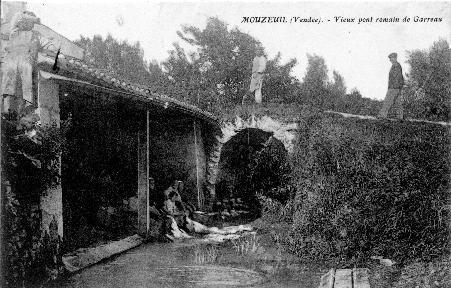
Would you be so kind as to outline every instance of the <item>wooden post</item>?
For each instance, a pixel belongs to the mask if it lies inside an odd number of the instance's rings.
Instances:
[[[352,269],[332,269],[327,273],[322,276],[319,288],[370,288],[369,279],[369,273],[367,268],[354,268]]]
[[[193,122],[194,144],[195,169],[196,185],[198,208],[203,209],[205,205],[204,184],[206,176],[206,157],[203,142],[202,140],[201,127],[198,121],[194,120]]]
[[[201,198],[201,189],[199,181],[200,181],[199,176],[199,162],[198,143],[196,127],[197,125],[196,120],[194,120],[193,123],[194,140],[195,152],[196,173],[196,185],[198,205],[199,209],[201,209],[203,205]]]
[[[149,150],[149,113],[150,112],[146,111],[146,139],[144,143],[142,143],[140,133],[138,133],[138,196],[138,234],[144,237],[146,236],[149,230],[150,221],[149,216]]]
[[[150,189],[149,184],[149,176],[150,178],[149,172],[150,142],[150,118],[149,120],[150,114],[148,109],[146,112],[146,188],[147,186],[146,193],[146,233],[148,233],[150,226],[149,228],[150,223],[149,202],[149,193]]]
[[[3,174],[2,169],[2,165],[0,165],[0,287],[5,287],[6,286],[4,274],[5,274],[5,251],[4,247],[5,247],[4,239],[3,234],[4,236],[4,225],[5,225],[3,217],[4,213],[4,202],[5,204],[4,197],[4,180],[1,175]],[[2,118],[1,112],[3,111],[3,100],[0,100],[0,128],[1,130],[2,125],[1,117]],[[3,163],[3,151],[0,151],[0,163]],[[1,136],[2,134],[0,130],[0,143],[0,147],[2,147],[3,140]],[[2,85],[2,74],[0,71],[0,88]],[[0,3],[0,15],[2,11],[2,3]],[[0,39],[0,51],[3,51],[1,43]],[[3,95],[1,93],[0,96],[3,99]]]
[[[356,288],[370,288],[369,279],[369,270],[366,268],[353,268],[353,287]]]
[[[319,288],[333,288],[334,286],[335,273],[335,269],[331,269],[330,271],[322,276],[321,279],[320,283]]]

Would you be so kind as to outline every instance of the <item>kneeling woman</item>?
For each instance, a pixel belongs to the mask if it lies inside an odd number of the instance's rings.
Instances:
[[[176,187],[172,186],[165,191],[165,199],[163,209],[166,214],[166,237],[172,240],[174,238],[193,238],[187,232],[193,233],[206,234],[214,233],[215,234],[233,234],[238,232],[248,230],[249,232],[253,228],[242,226],[244,225],[226,227],[222,229],[218,229],[217,227],[208,227],[196,221],[192,220],[189,216],[193,213],[193,209],[189,206],[183,203]],[[180,180],[175,182],[181,182]]]
[[[184,210],[179,210],[176,203],[180,201],[180,197],[178,193],[172,190],[168,195],[164,203],[163,209],[166,213],[167,217],[166,226],[166,231],[170,231],[173,237],[178,238],[191,238],[184,230],[189,230],[187,226],[187,218],[188,218]],[[166,236],[171,236],[170,234]]]

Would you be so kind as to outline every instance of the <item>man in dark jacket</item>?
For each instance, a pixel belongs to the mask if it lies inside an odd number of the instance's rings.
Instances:
[[[397,61],[397,53],[392,53],[388,56],[392,66],[389,73],[389,77],[388,90],[381,110],[379,113],[379,117],[383,118],[387,118],[389,112],[393,105],[395,106],[396,115],[398,119],[404,119],[403,108],[402,90],[404,83],[404,79],[401,65]]]

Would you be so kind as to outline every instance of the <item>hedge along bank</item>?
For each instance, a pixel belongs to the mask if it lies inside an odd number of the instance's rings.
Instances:
[[[321,256],[338,256],[342,258],[360,260],[370,255],[376,254],[400,261],[418,257],[431,258],[449,251],[449,209],[447,205],[449,201],[449,127],[428,123],[397,122],[373,120],[347,119],[337,115],[323,114],[304,118],[299,124],[300,129],[293,157],[294,171],[293,178],[296,182],[297,190],[294,200],[293,227],[289,243],[290,247],[300,255]]]

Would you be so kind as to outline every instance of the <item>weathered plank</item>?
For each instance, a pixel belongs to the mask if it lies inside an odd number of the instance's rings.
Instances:
[[[69,272],[73,273],[106,259],[116,255],[140,245],[144,241],[139,235],[134,235],[123,239],[94,247],[88,248],[81,248],[73,252],[67,254],[62,256],[62,261],[66,268]]]
[[[335,273],[335,269],[331,269],[328,273],[324,274],[321,278],[321,280],[318,288],[333,288],[334,282]]]
[[[141,136],[138,136],[138,175],[137,174],[138,190],[137,192],[138,200],[138,234],[145,238],[148,230],[147,224],[148,210],[148,192],[147,159],[147,149],[146,142],[143,143],[142,139],[139,138]]]
[[[334,288],[352,288],[352,269],[340,269],[335,271],[335,277]]]
[[[354,268],[353,271],[353,282],[354,288],[370,288],[369,279],[369,272],[367,268]]]

